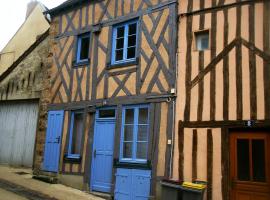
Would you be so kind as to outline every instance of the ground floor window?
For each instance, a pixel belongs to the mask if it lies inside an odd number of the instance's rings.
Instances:
[[[76,112],[72,112],[71,116],[70,135],[69,140],[68,157],[73,158],[79,158],[80,156],[81,146],[83,134],[83,122],[84,116],[83,112],[77,111]]]
[[[149,109],[148,105],[138,105],[136,106],[127,106],[123,108],[122,117],[121,142],[120,140],[120,161],[125,162],[137,162],[146,163],[147,159],[148,144],[149,132]]]

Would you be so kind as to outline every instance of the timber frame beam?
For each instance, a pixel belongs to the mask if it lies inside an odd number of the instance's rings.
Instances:
[[[203,14],[210,13],[214,11],[217,11],[227,9],[233,7],[235,7],[241,5],[252,4],[258,2],[262,2],[267,1],[269,0],[244,0],[242,1],[241,1],[224,5],[219,5],[203,9],[201,9],[189,12],[179,14],[178,17],[179,18],[192,15],[198,15]]]

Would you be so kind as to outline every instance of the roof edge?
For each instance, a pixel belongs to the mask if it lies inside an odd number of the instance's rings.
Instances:
[[[49,37],[49,29],[46,31],[38,37],[36,41],[19,57],[9,68],[0,75],[0,82],[6,78],[6,76],[7,76],[18,66],[20,62],[30,54],[39,44],[47,38],[48,35]]]
[[[86,3],[90,1],[88,0],[69,0],[71,1],[66,1],[61,4],[60,5],[56,7],[51,9],[44,12],[46,14],[51,14],[49,15],[54,16],[60,13],[64,10],[73,8],[78,6],[84,3]],[[95,1],[99,1],[101,0],[97,0]]]

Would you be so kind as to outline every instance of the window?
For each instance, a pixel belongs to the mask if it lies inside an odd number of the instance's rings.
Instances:
[[[149,120],[149,110],[147,105],[137,106],[127,107],[123,109],[122,129],[121,138],[120,161],[129,162],[137,162],[146,163],[147,159],[148,144]]]
[[[205,30],[207,31],[200,31],[195,33],[196,46],[196,50],[201,51],[203,51],[209,49],[209,30]]]
[[[236,178],[240,181],[248,181],[261,182],[265,182],[266,180],[266,173],[265,162],[266,164],[265,155],[265,140],[263,139],[237,139],[237,171],[238,177]]]
[[[102,119],[105,118],[115,118],[115,109],[103,109],[105,110],[101,110],[97,111],[100,112],[98,114],[98,118]]]
[[[127,23],[123,24],[113,27],[113,38],[112,57],[112,64],[122,63],[125,62],[134,61],[136,56],[137,36],[137,20],[130,21]]]
[[[83,130],[83,120],[84,116],[82,112],[72,112],[71,120],[70,135],[69,142],[68,157],[77,158],[79,158],[82,144]]]
[[[77,50],[76,61],[77,63],[84,62],[89,60],[89,51],[90,39],[90,35],[88,32],[87,34],[83,34],[78,36]]]

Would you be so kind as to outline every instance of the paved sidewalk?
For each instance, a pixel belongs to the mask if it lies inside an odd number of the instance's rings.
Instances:
[[[0,166],[0,200],[6,200],[7,198],[10,200],[20,199],[43,200],[41,199],[48,200],[104,200],[103,198],[97,197],[82,191],[75,189],[59,184],[51,184],[43,182],[38,180],[32,179],[32,169],[17,168],[13,168],[6,166]]]

